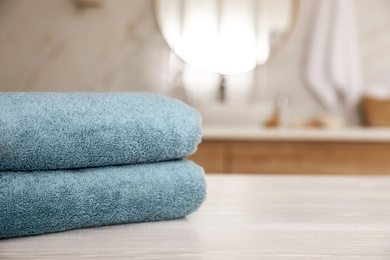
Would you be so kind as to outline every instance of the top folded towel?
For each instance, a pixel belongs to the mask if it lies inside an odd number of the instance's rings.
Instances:
[[[0,170],[33,170],[66,169],[163,161],[183,158],[195,152],[197,146],[201,139],[201,117],[196,111],[180,101],[159,95],[144,93],[0,93]]]

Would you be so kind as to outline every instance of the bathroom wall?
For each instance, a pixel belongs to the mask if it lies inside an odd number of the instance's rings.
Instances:
[[[102,8],[77,9],[72,0],[0,0],[0,91],[148,91],[172,95],[177,95],[172,90],[169,66],[170,51],[161,36],[154,20],[151,0],[105,0]],[[279,93],[285,93],[291,98],[290,114],[291,118],[309,118],[323,112],[322,107],[307,89],[302,80],[302,66],[304,62],[315,1],[309,0],[301,0],[299,15],[296,28],[289,40],[279,52],[265,65],[257,68],[255,72],[228,78],[228,82],[233,85],[228,94],[230,100],[259,102],[272,100]],[[390,74],[386,71],[390,66],[390,24],[390,2],[386,0],[354,0],[359,41],[366,85],[376,82],[390,84]],[[187,72],[193,80],[192,89],[210,87],[208,98],[193,94],[198,99],[212,99],[217,80],[216,75],[207,74],[188,67]]]
[[[151,1],[127,0],[116,0],[104,1],[104,6],[100,8],[76,9],[73,0],[0,0],[0,91],[119,91],[140,90],[160,92],[164,91],[164,77],[168,50],[154,22]]]

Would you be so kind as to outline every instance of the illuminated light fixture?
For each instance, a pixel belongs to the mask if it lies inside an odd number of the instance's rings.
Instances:
[[[218,73],[221,75],[220,88],[224,88],[224,75],[238,74],[253,70],[259,64],[263,64],[269,59],[273,38],[281,36],[291,24],[292,0],[154,0],[157,21],[164,37],[173,51],[187,63],[201,70]]]

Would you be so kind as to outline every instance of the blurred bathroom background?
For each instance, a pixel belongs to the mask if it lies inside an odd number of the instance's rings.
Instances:
[[[224,76],[225,91],[223,102],[219,98],[220,74],[196,68],[180,59],[167,43],[162,33],[161,24],[156,17],[156,2],[149,0],[0,0],[0,91],[95,91],[99,92],[122,91],[147,91],[179,98],[195,107],[202,113],[205,125],[273,126],[281,124],[293,127],[316,127],[322,124],[332,127],[365,125],[366,121],[361,111],[361,100],[369,91],[374,97],[385,98],[390,97],[390,19],[390,0],[351,0],[349,14],[354,24],[347,24],[346,31],[355,30],[350,38],[356,57],[346,61],[346,67],[351,68],[351,62],[357,61],[355,70],[345,72],[353,80],[358,78],[360,90],[346,88],[342,94],[357,96],[359,103],[351,106],[331,107],[329,97],[322,96],[316,82],[310,82],[310,72],[315,79],[318,72],[309,62],[318,62],[319,57],[310,60],[313,53],[313,39],[330,36],[321,32],[321,28],[328,28],[319,21],[321,1],[305,0],[287,0],[289,13],[285,34],[264,64],[242,73]],[[333,95],[340,95],[340,90],[324,89]],[[275,113],[279,108],[285,114],[275,119]],[[336,48],[336,54],[344,50]]]

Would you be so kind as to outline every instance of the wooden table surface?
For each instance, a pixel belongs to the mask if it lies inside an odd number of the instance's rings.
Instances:
[[[390,259],[390,176],[371,176],[269,175],[207,175],[208,189],[208,198],[199,211],[183,219],[168,221],[113,226],[70,231],[39,236],[0,240],[0,259],[154,259],[324,259]]]

